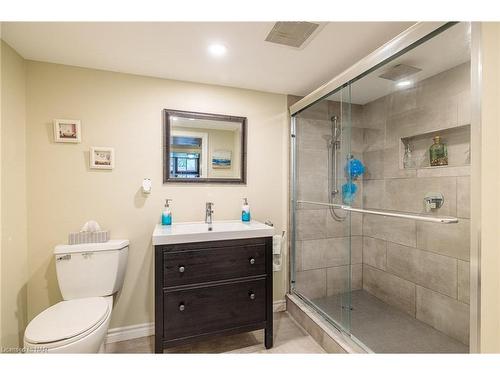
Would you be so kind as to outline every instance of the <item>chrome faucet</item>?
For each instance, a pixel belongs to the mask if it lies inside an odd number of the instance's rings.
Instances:
[[[206,208],[205,223],[209,224],[209,230],[211,230],[212,220],[212,216],[214,212],[213,207],[214,203],[212,202],[206,202]]]

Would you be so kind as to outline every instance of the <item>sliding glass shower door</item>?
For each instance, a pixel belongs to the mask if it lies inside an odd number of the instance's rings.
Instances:
[[[358,72],[321,99],[303,107],[297,102],[292,119],[292,217],[292,291],[328,320],[368,350],[387,353],[457,353],[469,351],[470,296],[469,283],[471,268],[470,228],[471,212],[470,202],[471,132],[474,126],[471,116],[471,32],[469,23],[448,23],[429,32],[392,56],[381,53],[383,58],[364,72]],[[315,100],[315,92],[303,104]]]
[[[355,193],[356,186],[346,168],[351,160],[351,119],[350,86],[338,90],[332,97],[318,102],[293,117],[294,129],[292,160],[294,176],[292,190],[294,210],[292,220],[294,224],[294,266],[292,272],[292,288],[294,292],[324,314],[326,318],[343,330],[350,331],[351,291],[353,284],[360,283],[358,270],[352,267],[353,263],[360,263],[360,243],[356,238],[352,239],[351,213],[334,208],[331,204],[351,204],[347,196],[360,197]],[[354,257],[351,249],[354,244]],[[355,224],[354,233],[358,230]]]

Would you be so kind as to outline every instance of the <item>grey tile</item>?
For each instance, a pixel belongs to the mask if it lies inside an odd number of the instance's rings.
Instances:
[[[370,102],[363,106],[363,124],[365,128],[374,129],[385,130],[385,124],[388,112],[388,108],[389,96],[384,96],[376,100]]]
[[[458,263],[458,299],[462,302],[467,303],[465,304],[470,304],[470,264],[471,263],[459,260]]]
[[[295,288],[303,295],[308,298],[318,298],[326,296],[326,268],[318,269],[302,271],[296,272],[296,279]]]
[[[343,293],[350,291],[349,286],[349,277],[351,284],[351,289],[354,290],[362,289],[362,264],[354,264],[351,266],[347,265],[341,266],[330,267],[326,269],[327,275],[327,295],[332,295],[336,294]]]
[[[385,146],[385,119],[384,124],[382,128],[378,129],[364,128],[364,153],[378,151],[382,151]]]
[[[363,157],[365,168],[365,173],[363,176],[363,180],[384,179],[384,149],[372,151],[366,151],[363,153]]]
[[[456,95],[451,97],[442,97],[438,99],[435,99],[431,102],[419,107],[417,122],[418,129],[422,133],[440,130],[456,126],[458,125],[458,98]]]
[[[342,221],[339,221],[333,218],[333,217],[329,210],[326,215],[326,221],[327,237],[346,237],[352,235],[362,235],[362,214],[353,212],[354,213],[347,214],[347,219]],[[334,211],[341,217],[346,216],[346,212],[339,210]]]
[[[419,251],[415,248],[401,245],[389,242],[387,244],[387,271],[412,282],[416,283],[418,279],[418,275]]]
[[[419,251],[418,274],[417,272],[418,278],[417,283],[434,291],[440,292],[448,296],[455,298],[457,297],[457,259],[452,258],[424,251]]]
[[[332,295],[349,292],[349,278],[350,266],[345,266],[331,267],[327,269],[327,295]]]
[[[381,239],[404,245],[415,247],[416,245],[416,225],[414,221],[405,219],[370,215],[364,215],[363,222],[363,234],[370,237]]]
[[[386,270],[386,256],[387,242],[383,240],[373,238],[365,236],[363,238],[363,263],[374,267],[382,270]]]
[[[465,176],[470,176],[470,165],[463,166],[456,166],[438,167],[418,169],[417,172],[417,177],[442,177]]]
[[[392,273],[405,279],[433,290],[447,295],[454,298],[457,298],[457,260],[453,258],[432,253],[413,248],[391,243],[388,243],[387,254],[387,271]]]
[[[386,180],[363,180],[363,208],[371,208],[382,209],[384,206],[385,188]]]
[[[417,311],[416,318],[424,322],[465,344],[468,344],[469,338],[469,305],[454,299],[417,285],[416,293],[417,297]]]
[[[391,114],[396,114],[416,109],[417,107],[417,88],[408,88],[410,89],[396,91],[389,96],[389,110]]]
[[[304,270],[323,268],[349,264],[350,252],[351,251],[349,237],[339,237],[337,238],[333,238],[303,241],[302,248],[302,266]]]
[[[317,239],[326,237],[326,217],[327,211],[323,209],[321,210],[296,210],[296,220],[297,230],[296,234],[298,240]]]
[[[351,290],[359,290],[363,288],[362,279],[362,275],[363,273],[362,268],[362,264],[355,264],[351,265]]]
[[[457,177],[457,216],[461,218],[470,218],[470,208],[471,203],[470,196],[470,177]]]
[[[388,304],[394,306],[410,315],[415,316],[415,284],[391,274],[363,264],[363,289],[367,291]]]
[[[328,153],[327,152],[325,142],[325,147],[319,147],[316,144],[316,149],[299,149],[297,157],[297,178],[296,182],[298,199],[303,200],[326,202],[328,198],[328,185],[327,162]]]
[[[417,222],[417,248],[460,259],[465,260],[469,260],[470,256],[470,221],[466,219],[460,219],[458,223],[454,224],[438,224],[426,222]]]
[[[329,109],[330,101],[324,100],[316,103],[308,108],[297,115],[297,118],[304,119],[327,120],[329,119]]]
[[[296,137],[297,147],[301,150],[315,150],[320,148],[326,150],[326,141],[324,137],[326,135],[331,135],[331,122],[326,118],[324,119],[296,119]]]
[[[402,169],[402,160],[400,156],[400,148],[399,144],[384,149],[384,157],[383,161],[384,165],[384,178],[388,179],[395,178],[406,178],[415,177],[417,173],[415,169]]]
[[[422,213],[426,213],[424,198],[428,192],[440,192],[444,197],[444,203],[442,207],[428,214],[444,216],[456,216],[456,181],[455,177],[434,177],[430,178],[389,179],[385,183],[385,192],[383,200],[385,209],[405,212]]]
[[[458,94],[458,110],[457,119],[458,125],[463,125],[471,123],[471,109],[472,105],[470,89],[462,92]]]
[[[469,351],[467,346],[424,323],[385,303],[364,290],[352,291],[351,329],[350,333],[376,353],[465,353]],[[337,321],[342,321],[343,311],[337,307],[342,303],[341,296],[335,294],[313,302]]]
[[[350,246],[351,248],[351,264],[361,264],[362,262],[363,248],[363,237],[361,236],[351,236]]]
[[[301,271],[303,270],[302,263],[302,245],[303,241],[295,241],[295,267],[297,271]]]

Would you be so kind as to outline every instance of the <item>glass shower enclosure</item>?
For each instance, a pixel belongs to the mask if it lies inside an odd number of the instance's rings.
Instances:
[[[313,101],[307,99],[292,106],[291,133],[291,291],[329,322],[369,351],[380,352],[469,352],[470,193],[470,101],[470,23],[447,23],[423,35],[402,49]],[[429,150],[437,136],[448,152],[437,167],[432,164]]]

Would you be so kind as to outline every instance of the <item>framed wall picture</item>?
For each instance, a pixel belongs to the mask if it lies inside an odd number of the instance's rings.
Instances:
[[[212,156],[212,168],[217,169],[229,169],[231,168],[232,160],[232,155],[231,151],[227,150],[214,150]]]
[[[55,142],[62,143],[81,143],[81,124],[80,120],[54,119],[54,138]]]
[[[115,165],[114,149],[107,147],[90,147],[90,168],[95,169],[113,169]]]

